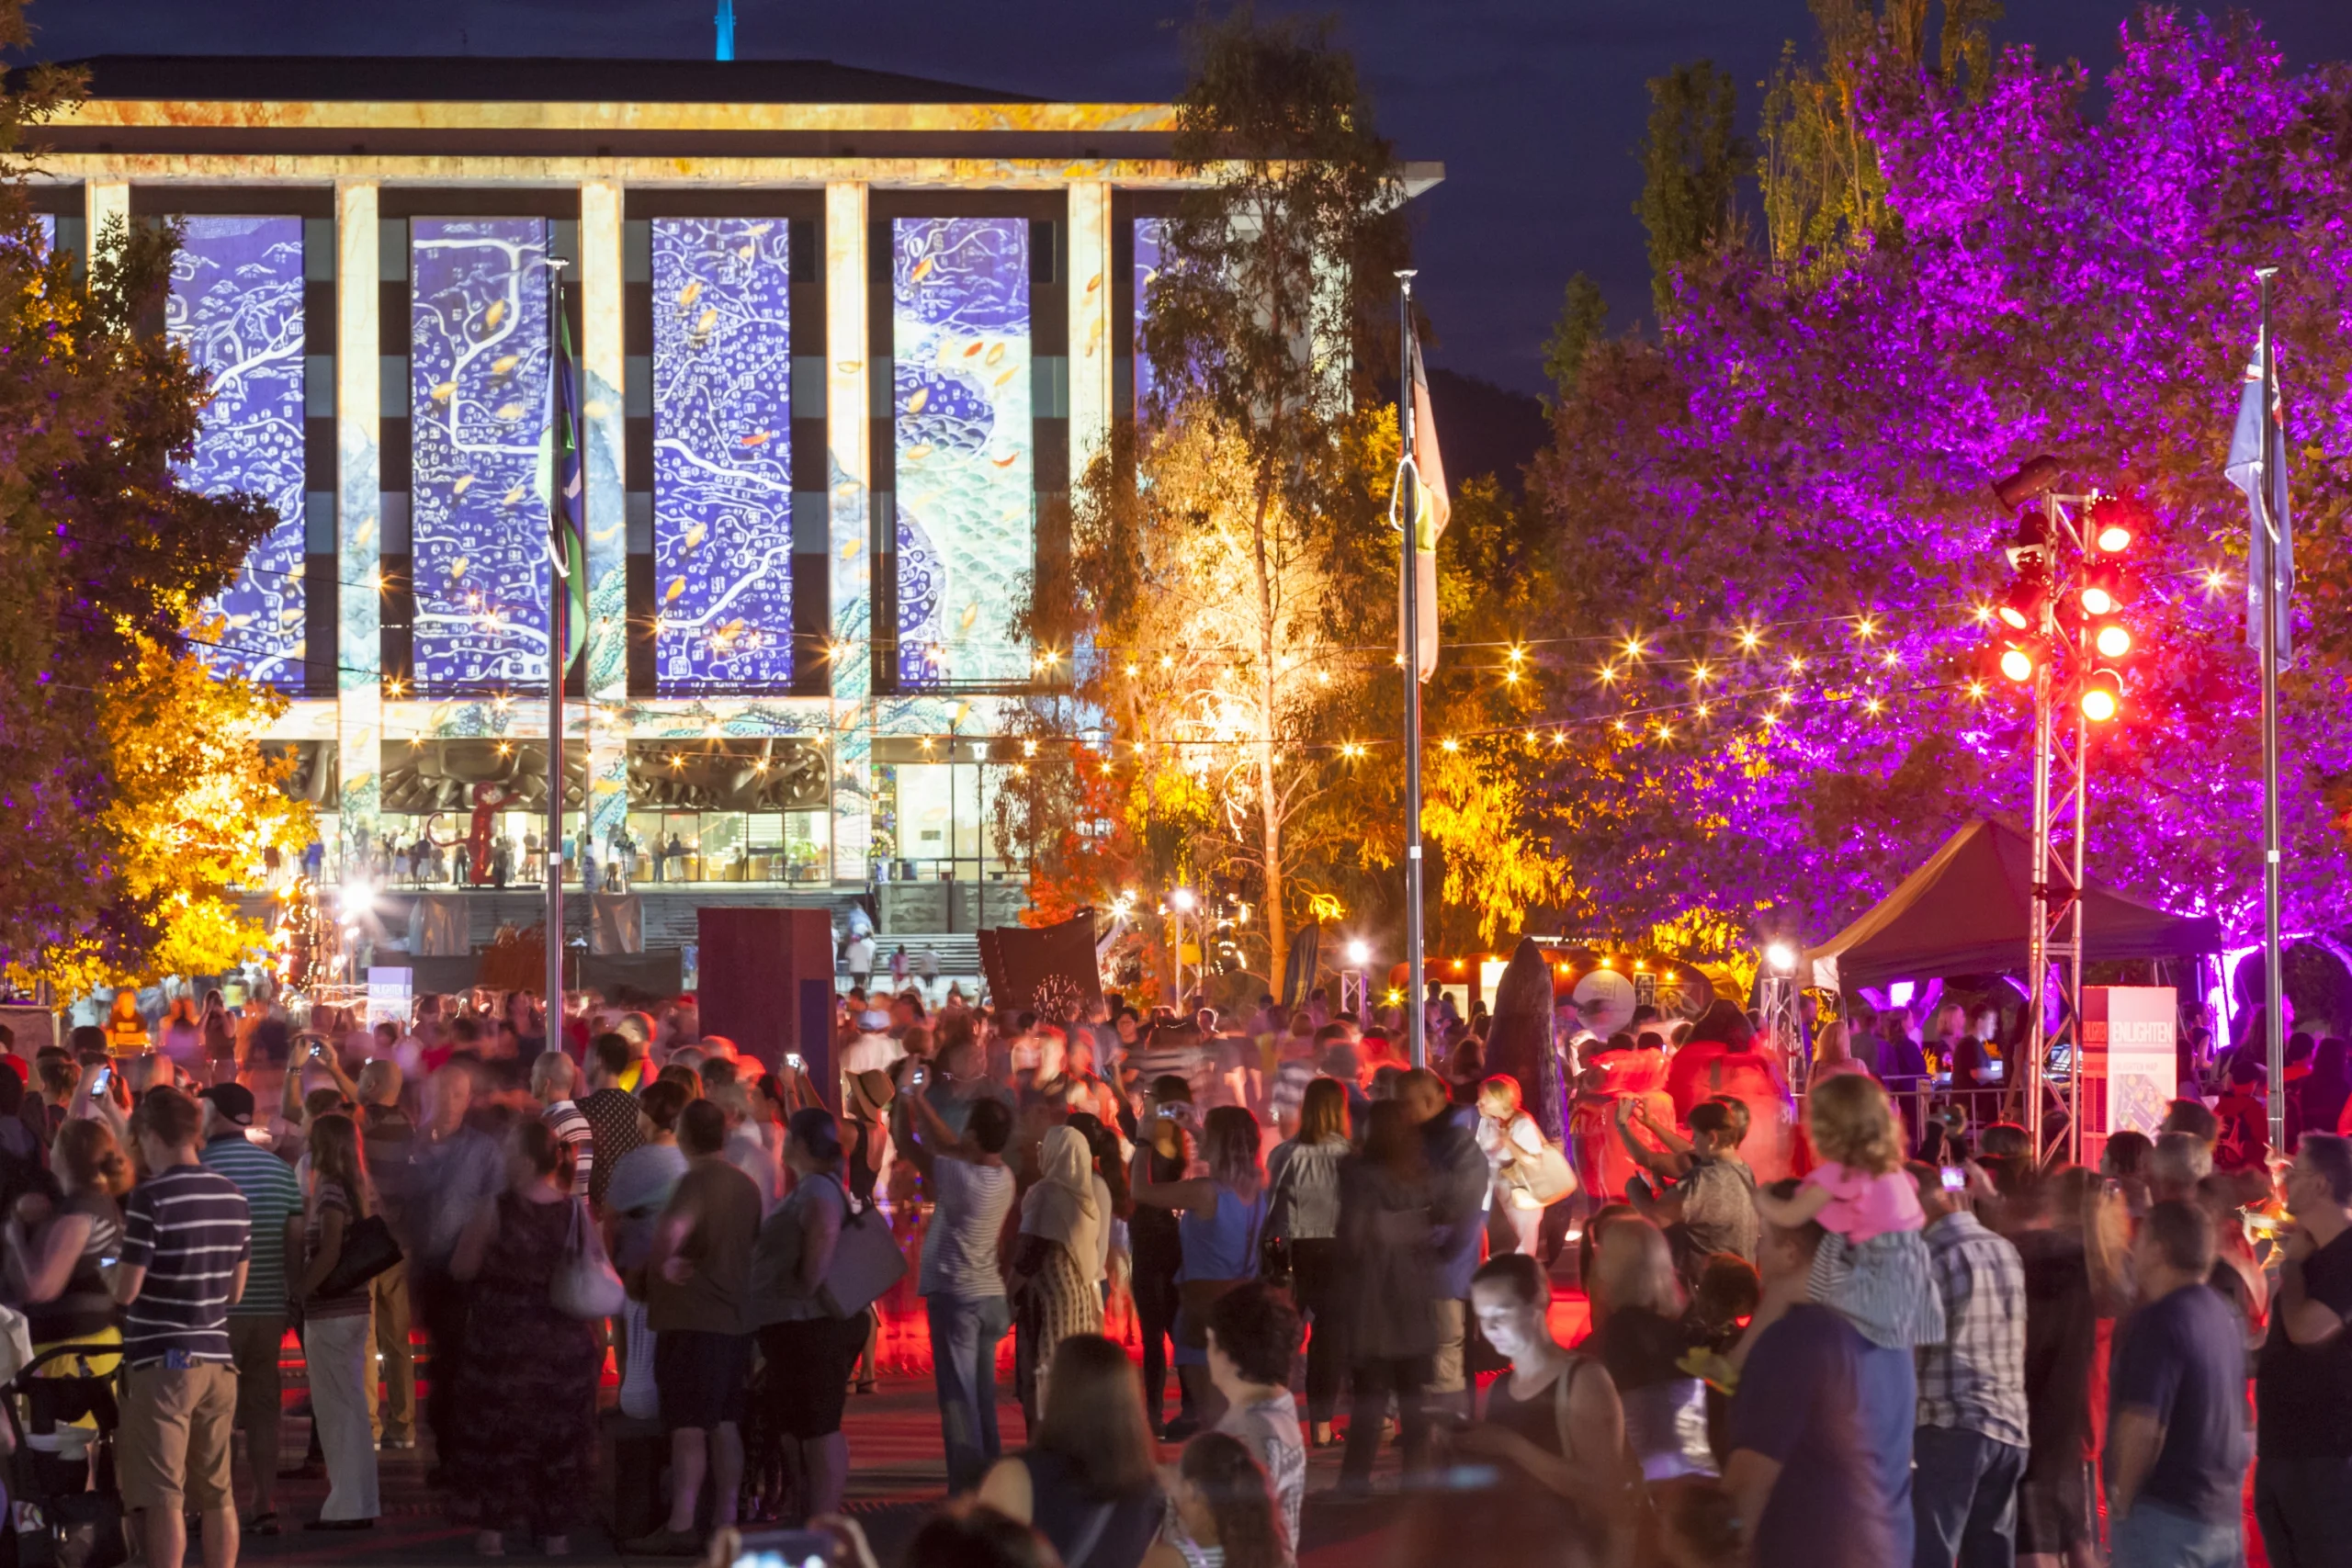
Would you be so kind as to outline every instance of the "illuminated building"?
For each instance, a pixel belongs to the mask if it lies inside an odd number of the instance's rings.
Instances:
[[[1149,224],[1186,182],[1169,156],[1174,110],[1163,105],[1051,103],[816,62],[106,57],[90,62],[91,97],[48,129],[35,194],[59,244],[84,250],[109,220],[183,220],[187,234],[168,324],[220,379],[192,481],[263,492],[287,519],[220,607],[232,617],[216,650],[294,699],[270,740],[298,750],[333,865],[368,844],[456,840],[482,793],[509,792],[497,826],[518,844],[544,821],[548,259],[559,258],[582,384],[591,639],[570,678],[567,799],[600,869],[628,842],[634,890],[657,896],[674,880],[781,885],[833,899],[873,887],[885,931],[969,930],[1018,908],[1020,873],[992,843],[997,714],[1035,677],[1032,652],[1005,635],[1012,592],[1066,526],[1070,478],[1134,402],[1136,276],[1154,257]]]

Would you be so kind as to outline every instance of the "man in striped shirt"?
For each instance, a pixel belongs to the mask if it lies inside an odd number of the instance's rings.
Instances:
[[[279,1355],[288,1321],[288,1280],[285,1240],[288,1219],[304,1213],[301,1186],[288,1162],[247,1137],[257,1110],[254,1095],[243,1086],[231,1081],[206,1089],[200,1096],[204,1139],[200,1163],[234,1183],[247,1202],[253,1239],[247,1288],[227,1314],[226,1330],[236,1377],[236,1427],[244,1433],[254,1498],[247,1529],[264,1537],[279,1532],[274,1505],[281,1450],[282,1390]],[[289,1083],[300,1077],[297,1069],[288,1073]]]
[[[229,1178],[204,1167],[199,1156],[200,1113],[196,1102],[174,1088],[159,1087],[146,1093],[133,1119],[133,1129],[148,1175],[124,1201],[122,1247],[111,1286],[124,1310],[123,1353],[129,1382],[121,1410],[119,1474],[124,1505],[139,1513],[147,1562],[180,1565],[187,1552],[186,1508],[200,1513],[203,1568],[233,1568],[240,1544],[231,1482],[231,1437],[237,1404],[237,1380],[232,1363],[227,1312],[243,1294],[252,1260],[250,1212],[244,1196]]]
[[[570,1152],[574,1162],[572,1190],[575,1198],[590,1197],[595,1150],[594,1128],[573,1098],[576,1091],[577,1071],[571,1058],[560,1050],[543,1051],[532,1063],[530,1080],[534,1097],[540,1102],[542,1118]]]

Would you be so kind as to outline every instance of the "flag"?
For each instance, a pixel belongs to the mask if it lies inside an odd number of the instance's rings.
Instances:
[[[556,292],[549,435],[553,481],[548,490],[550,500],[549,557],[562,591],[550,601],[550,614],[559,616],[563,629],[563,670],[568,673],[585,644],[588,618],[584,536],[583,483],[578,416],[578,379],[567,320],[560,306],[560,289]]]
[[[1411,459],[1417,477],[1413,552],[1419,626],[1404,626],[1400,583],[1400,653],[1414,660],[1420,682],[1426,682],[1434,672],[1439,654],[1439,620],[1436,553],[1439,540],[1450,519],[1450,504],[1427,378],[1417,334],[1409,336],[1413,434]]]
[[[2246,576],[2248,646],[2262,647],[2265,606],[2273,613],[2278,668],[2292,666],[2290,604],[2293,582],[2290,502],[2282,400],[2271,357],[2274,346],[2258,339],[2253,360],[2246,368],[2235,428],[2224,472],[2230,482],[2245,492],[2249,504],[2250,525]],[[2275,525],[2275,557],[2271,532]]]

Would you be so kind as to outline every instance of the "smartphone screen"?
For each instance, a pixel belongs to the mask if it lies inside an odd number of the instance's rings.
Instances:
[[[1966,1183],[1965,1173],[1962,1168],[1945,1165],[1940,1171],[1942,1185],[1945,1190],[1954,1192],[1963,1190]]]
[[[831,1568],[842,1561],[839,1541],[824,1531],[798,1529],[775,1529],[743,1533],[730,1568]]]

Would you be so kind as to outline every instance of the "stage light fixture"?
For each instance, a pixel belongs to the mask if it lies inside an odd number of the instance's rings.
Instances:
[[[2059,485],[2064,478],[2064,467],[2056,457],[2044,454],[2033,457],[2007,477],[1996,482],[1992,488],[2004,509],[2014,511],[2029,502],[2037,501]]]
[[[2013,682],[2023,683],[2032,679],[2039,663],[2031,652],[2022,646],[2011,645],[2003,651],[1999,659],[1999,667],[2003,675]]]
[[[2079,699],[2084,716],[2096,724],[2112,720],[2119,714],[2121,705],[2122,692],[2120,677],[2113,671],[2098,670],[2086,677]]]
[[[2120,659],[2128,654],[2132,645],[2132,640],[2129,630],[2119,623],[2109,623],[2099,627],[2094,637],[2094,645],[2100,657],[2110,660]]]
[[[1996,610],[1998,619],[2014,630],[2030,630],[2038,626],[2041,617],[2041,609],[2047,581],[2037,572],[2020,579]]]

